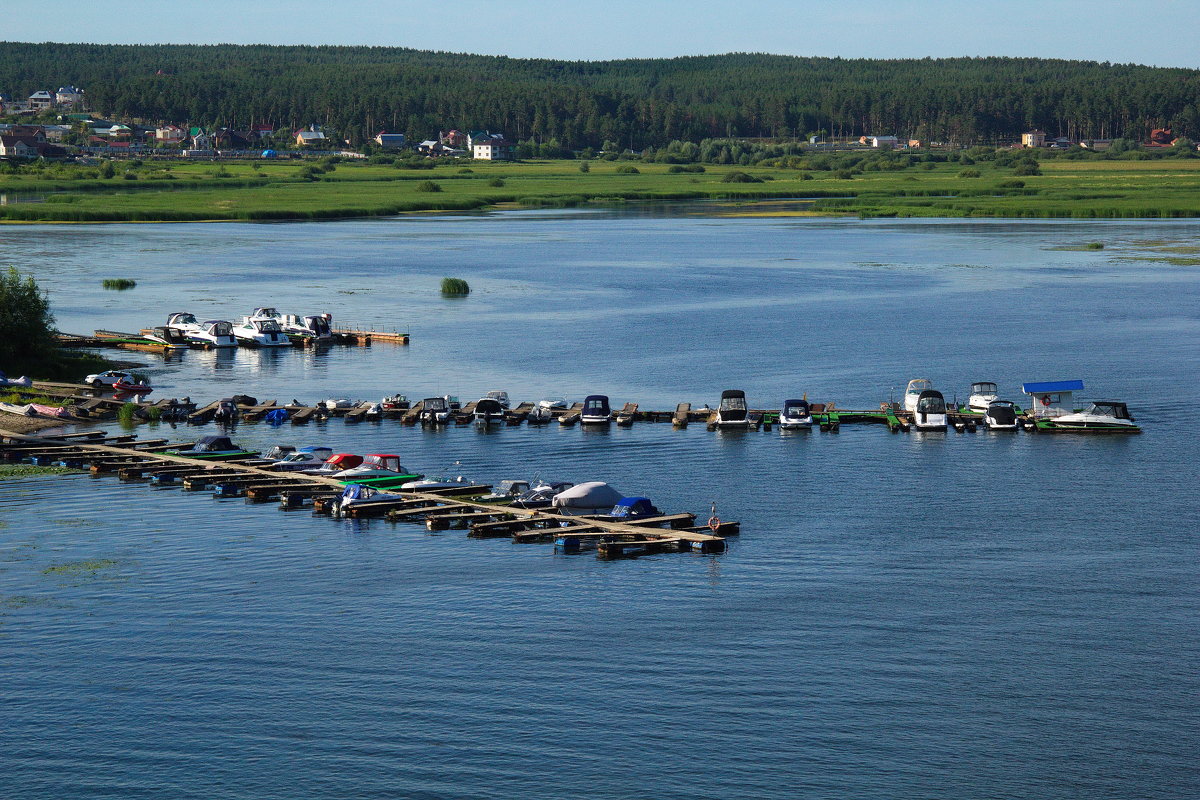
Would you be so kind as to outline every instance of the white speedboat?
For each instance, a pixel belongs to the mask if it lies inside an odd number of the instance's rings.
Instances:
[[[726,390],[722,393],[714,424],[719,428],[745,428],[749,426],[748,410],[744,390]]]
[[[250,347],[286,347],[291,345],[289,338],[284,334],[277,321],[273,319],[254,319],[250,317],[243,317],[242,323],[232,327],[232,332],[239,344]]]
[[[320,446],[307,446],[285,456],[281,459],[269,464],[266,468],[271,470],[288,472],[319,468],[332,456],[332,448]]]
[[[531,489],[530,482],[523,480],[502,480],[498,486],[490,493],[477,498],[482,502],[512,502]]]
[[[529,413],[527,417],[527,422],[531,425],[545,425],[552,421],[553,417],[553,413],[550,407],[545,406],[538,404]]]
[[[1140,429],[1135,423],[1127,408],[1127,404],[1120,401],[1098,400],[1092,402],[1082,411],[1058,416],[1051,418],[1038,427],[1056,431],[1126,433],[1139,433]]]
[[[499,425],[504,421],[505,411],[497,399],[490,397],[485,397],[476,402],[473,416],[476,423],[484,426]]]
[[[992,400],[984,411],[984,423],[987,430],[1008,431],[1016,431],[1019,427],[1016,408],[1013,402],[1005,400]]]
[[[612,414],[608,396],[604,395],[591,395],[585,398],[579,421],[583,425],[608,425],[612,419]]]
[[[943,395],[938,391],[931,389],[926,389],[921,392],[916,401],[913,413],[914,427],[918,430],[946,430],[948,422],[946,405]]]
[[[971,390],[968,402],[968,409],[973,412],[982,413],[986,412],[990,404],[998,399],[997,386],[994,382],[976,382],[971,385]]]
[[[367,506],[376,504],[407,500],[403,495],[388,492],[372,487],[351,483],[344,488],[342,494],[333,505],[332,512],[335,517],[341,517],[346,516],[351,508]]]
[[[510,403],[508,393],[502,390],[495,390],[487,392],[485,397],[494,400],[499,403],[502,408],[506,410],[510,408]]]
[[[283,314],[279,321],[281,329],[288,335],[323,342],[332,340],[333,334],[329,322],[329,315],[305,315]]]
[[[238,346],[238,339],[234,336],[232,323],[222,320],[209,320],[198,324],[200,329],[187,334],[191,340],[206,347],[217,348],[234,348]]]
[[[539,481],[536,485],[518,495],[516,499],[512,501],[512,505],[519,508],[532,509],[546,508],[551,506],[554,497],[560,493],[575,486],[570,482],[561,481],[555,482]]]
[[[394,454],[368,454],[359,465],[333,474],[331,477],[341,481],[355,481],[373,478],[393,478],[399,476],[408,476],[413,479],[420,477],[413,473],[407,472],[399,462],[399,456]]]
[[[790,430],[811,429],[813,422],[810,405],[803,399],[788,399],[784,403],[779,416],[779,425],[781,430]]]
[[[422,425],[444,425],[448,423],[451,415],[449,407],[444,397],[432,397],[422,400],[419,418]]]
[[[146,339],[163,345],[169,348],[182,350],[192,345],[192,341],[190,335],[174,327],[168,326],[157,326],[142,334]]]
[[[926,379],[913,379],[908,382],[904,397],[904,410],[911,412],[915,412],[918,399],[923,392],[933,388],[930,380]]]
[[[457,476],[452,478],[444,477],[426,477],[416,480],[403,483],[399,488],[403,491],[409,491],[418,492],[443,489],[453,489],[465,486],[470,486],[474,484],[462,476]]]
[[[354,408],[356,403],[348,398],[330,398],[317,404],[327,411],[342,410],[348,410]]]

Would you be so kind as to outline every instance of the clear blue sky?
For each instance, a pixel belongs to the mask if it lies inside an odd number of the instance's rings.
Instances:
[[[6,13],[0,37],[10,41],[59,41],[113,43],[229,43],[386,45],[448,51],[578,60],[673,56],[748,51],[796,55],[889,58],[994,55],[1050,57],[1200,68],[1194,34],[1200,2],[1184,0],[1133,3],[1126,0],[926,0],[862,0],[718,2],[707,0],[456,0],[199,0],[195,2],[105,3],[94,0],[45,0],[20,6],[21,13]]]

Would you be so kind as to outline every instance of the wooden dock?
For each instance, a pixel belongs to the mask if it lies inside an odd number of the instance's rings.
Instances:
[[[420,522],[433,532],[464,526],[471,538],[508,537],[515,543],[552,540],[564,553],[595,549],[599,558],[615,558],[667,552],[723,553],[728,535],[741,533],[738,523],[715,523],[710,527],[696,527],[694,514],[678,514],[625,521],[603,516],[573,516],[482,502],[477,497],[492,487],[477,485],[427,492],[393,491],[401,496],[394,500],[348,508],[346,517],[377,516],[395,522]],[[115,474],[123,481],[177,485],[194,491],[211,490],[216,497],[245,497],[247,502],[261,502],[278,497],[281,509],[295,509],[311,501],[317,513],[330,507],[330,501],[340,496],[345,484],[333,478],[278,472],[236,461],[208,462],[164,452],[165,439],[135,441],[126,435],[109,436],[101,432],[47,436],[24,435],[0,430],[0,460],[62,465],[77,469],[88,469],[95,475]],[[186,447],[191,443],[181,442],[173,446]]]

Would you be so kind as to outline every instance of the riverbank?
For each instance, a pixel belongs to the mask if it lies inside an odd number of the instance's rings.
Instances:
[[[28,174],[0,177],[0,192],[9,198],[0,208],[0,222],[180,222],[314,220],[381,216],[434,211],[466,212],[509,206],[528,208],[606,206],[642,201],[727,200],[742,203],[787,199],[796,202],[790,214],[873,217],[1122,218],[1200,218],[1200,160],[1114,161],[1042,161],[1040,175],[1015,177],[1012,168],[983,161],[966,169],[959,163],[914,161],[902,169],[823,170],[705,164],[703,172],[672,172],[673,165],[635,162],[593,162],[585,173],[577,160],[515,162],[441,162],[431,169],[340,162],[330,171],[316,175],[296,163],[261,161],[226,164],[188,164],[130,169],[131,179],[68,181]],[[753,214],[752,208],[740,207],[738,215]]]

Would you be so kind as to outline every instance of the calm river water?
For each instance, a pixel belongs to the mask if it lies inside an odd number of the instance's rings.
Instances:
[[[1081,438],[993,434],[889,435],[883,428],[844,426],[840,435],[721,434],[649,424],[597,433],[572,428],[422,431],[392,424],[238,427],[234,440],[255,447],[281,442],[400,453],[408,468],[490,481],[516,476],[608,481],[627,494],[648,493],[660,507],[742,520],[744,533],[723,556],[663,555],[621,562],[377,521],[357,523],[72,474],[0,482],[0,772],[5,800],[40,798],[931,798],[1179,798],[1200,796],[1200,678],[1196,405],[1200,227],[1197,223],[1049,223],[725,218],[640,207],[630,212],[521,212],[314,224],[43,226],[0,227],[0,260],[32,271],[51,295],[61,330],[138,329],[179,310],[230,319],[261,305],[412,332],[412,345],[219,355],[191,352],[166,365],[139,354],[161,395],[208,400],[238,392],[282,400],[454,393],[468,399],[498,387],[521,399],[600,392],[650,408],[716,402],[722,388],[742,387],[758,407],[798,395],[868,409],[916,376],[963,400],[971,380],[993,380],[1018,403],[1021,381],[1083,378],[1088,396],[1124,398],[1146,432],[1140,437]],[[444,300],[435,290],[443,275],[468,279],[471,296]],[[135,278],[135,291],[102,292],[101,279]],[[161,434],[184,439],[212,428]]]

